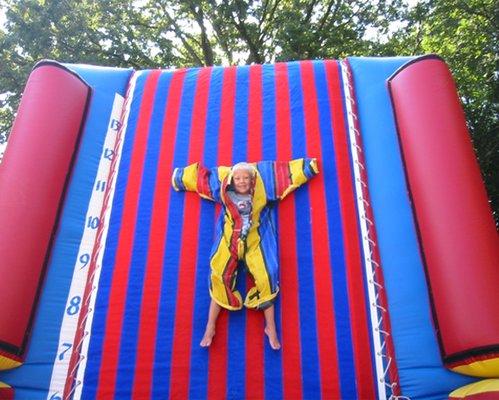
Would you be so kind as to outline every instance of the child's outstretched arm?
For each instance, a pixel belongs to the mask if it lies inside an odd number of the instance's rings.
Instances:
[[[191,191],[196,192],[202,197],[209,200],[220,202],[220,188],[223,177],[230,171],[230,167],[216,167],[209,169],[199,165],[199,163],[195,163],[185,167],[175,168],[172,175],[172,185],[176,191]]]
[[[283,199],[290,193],[302,185],[315,176],[319,172],[316,158],[301,158],[285,162],[281,161],[271,162],[264,162],[258,163],[258,169],[265,183],[265,187],[268,200],[273,201]]]

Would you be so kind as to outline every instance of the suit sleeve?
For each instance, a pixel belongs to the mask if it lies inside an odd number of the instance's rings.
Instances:
[[[315,176],[319,172],[316,158],[301,158],[285,162],[278,161],[274,162],[262,162],[258,164],[258,168],[264,182],[266,192],[268,201],[282,200],[289,194]]]
[[[172,175],[172,185],[176,191],[190,191],[198,193],[203,198],[213,201],[220,202],[220,192],[221,182],[228,167],[216,167],[209,169],[198,164],[197,162],[188,166],[175,168]]]

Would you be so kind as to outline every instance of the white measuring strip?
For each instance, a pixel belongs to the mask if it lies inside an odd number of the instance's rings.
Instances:
[[[90,333],[94,316],[93,310],[95,310],[95,303],[97,299],[97,290],[99,283],[102,261],[104,255],[104,251],[100,251],[98,255],[97,266],[92,284],[92,290],[89,303],[88,317],[85,322],[83,341],[81,351],[81,359],[75,381],[75,391],[72,399],[77,399],[81,398],[83,387],[83,381],[87,364],[87,356],[90,343]],[[128,123],[128,117],[130,113],[130,106],[137,79],[138,73],[134,73],[131,78],[127,95],[127,103],[125,103],[125,108],[122,121],[122,125],[120,129],[119,140],[116,157],[116,174],[111,182],[109,202],[109,207],[106,211],[104,218],[104,229],[102,233],[101,242],[97,244],[102,249],[104,249],[109,228],[109,220],[111,216],[111,206],[113,203],[115,188],[114,182],[117,176],[120,163],[123,145],[125,138],[125,134]]]
[[[361,176],[357,151],[358,145],[355,130],[352,105],[353,99],[349,84],[349,79],[347,67],[342,61],[341,66],[346,104],[351,151],[355,179],[356,197],[359,213],[359,220],[361,229],[364,258],[370,307],[369,307],[372,324],[371,326],[375,352],[374,353],[377,376],[376,382],[380,399],[386,399],[385,372],[383,365],[383,358],[382,354],[383,348],[381,342],[381,336],[379,328],[381,322],[378,315],[376,291],[373,279],[374,264],[372,264],[368,228],[366,220],[366,211],[362,191]]]
[[[130,103],[126,104],[127,108],[123,120],[123,124],[120,128],[120,120],[123,112],[124,98],[118,94],[115,94],[112,110],[94,185],[86,216],[84,230],[77,257],[60,332],[58,350],[55,358],[47,400],[58,400],[62,399],[68,374],[68,370],[79,319],[82,304],[88,277],[88,270],[95,245],[103,249],[106,241],[112,204],[115,190],[113,181],[109,182],[111,166],[114,156],[116,172],[119,165],[129,111]],[[84,329],[85,334],[81,352],[83,356],[78,367],[74,399],[81,397],[82,382],[85,369],[90,336],[87,334],[91,329],[99,279],[104,251],[102,249],[98,254],[97,266],[91,284],[92,288],[88,312]],[[109,192],[109,206],[104,215],[103,221],[99,221],[107,188]],[[104,223],[100,243],[96,243],[98,227]],[[133,92],[137,74],[134,74],[130,82],[129,93]],[[116,143],[119,138],[118,147],[116,150]]]
[[[84,375],[87,363],[87,357],[90,340],[90,334],[86,334],[91,331],[97,294],[97,290],[100,277],[102,262],[104,251],[100,251],[98,255],[97,267],[92,284],[94,290],[92,290],[89,305],[88,317],[87,317],[84,328],[84,334],[81,352],[82,357],[77,372],[75,383],[76,387],[73,399],[80,399],[82,392]],[[138,73],[134,73],[131,78],[127,95],[127,103],[124,104],[125,108],[122,121],[122,125],[120,128],[119,140],[116,157],[117,157],[115,168],[117,174],[120,163],[122,151],[130,110],[131,99],[133,98],[133,94]],[[109,203],[109,207],[106,211],[104,219],[104,228],[100,243],[97,245],[104,249],[109,227],[109,222],[115,191],[114,181],[111,181]],[[113,179],[116,180],[116,174]]]

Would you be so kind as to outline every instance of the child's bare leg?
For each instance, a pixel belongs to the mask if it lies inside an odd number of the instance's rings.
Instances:
[[[210,304],[208,320],[205,331],[204,335],[200,343],[200,347],[208,347],[211,345],[213,338],[215,334],[216,322],[219,314],[221,310],[221,306],[220,306],[212,299]]]
[[[274,309],[274,305],[272,305],[264,310],[265,322],[265,333],[267,334],[271,348],[278,351],[281,347],[277,334],[275,322]]]

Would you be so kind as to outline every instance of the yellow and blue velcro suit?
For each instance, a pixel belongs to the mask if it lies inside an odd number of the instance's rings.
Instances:
[[[243,261],[255,284],[247,293],[244,303],[247,308],[264,309],[271,305],[279,290],[278,250],[277,233],[271,217],[271,206],[316,175],[318,171],[316,159],[302,158],[287,162],[273,161],[264,161],[251,164],[254,168],[255,172],[251,190],[252,202],[251,227],[246,237],[241,236],[243,221],[236,206],[226,192],[232,189],[232,167],[221,166],[208,169],[196,163],[183,168],[175,168],[172,177],[172,184],[176,191],[184,190],[196,192],[202,197],[222,204],[223,208],[217,223],[215,239],[210,258],[211,273],[210,278],[210,295],[217,304],[229,310],[240,310],[243,305],[242,297],[235,287],[238,261]]]

